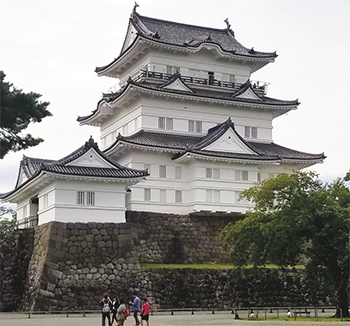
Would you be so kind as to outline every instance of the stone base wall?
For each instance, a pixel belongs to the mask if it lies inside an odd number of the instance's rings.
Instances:
[[[0,311],[12,311],[17,309],[21,301],[23,295],[28,267],[33,251],[33,245],[34,229],[20,229],[15,237],[15,241],[11,247],[2,247],[0,251]]]
[[[129,301],[133,293],[154,298],[161,308],[225,308],[248,306],[274,306],[322,304],[334,303],[332,298],[320,293],[314,294],[304,288],[302,272],[262,271],[253,274],[251,270],[199,270],[186,268],[174,270],[146,270],[140,267],[140,263],[145,262],[187,263],[194,262],[222,262],[228,260],[228,253],[222,248],[219,238],[219,234],[223,227],[235,217],[213,218],[206,216],[184,216],[133,212],[128,214],[127,223],[71,223],[51,222],[37,227],[22,234],[21,239],[13,249],[14,254],[7,253],[2,260],[4,278],[0,279],[5,285],[11,283],[1,298],[2,310],[44,311],[69,310],[99,310],[98,304],[105,293]],[[11,281],[10,275],[17,275],[17,281]],[[32,244],[32,251],[25,248],[25,244]],[[21,270],[17,273],[12,273],[12,270]],[[7,299],[13,294],[14,300]],[[6,305],[7,300],[13,304]]]
[[[187,264],[196,263],[225,263],[230,262],[229,253],[224,249],[220,240],[220,234],[227,224],[242,219],[242,215],[226,214],[219,215],[209,214],[183,215],[142,212],[127,212],[127,222],[131,223],[140,230],[144,230],[140,238],[140,262],[167,263],[183,263]]]

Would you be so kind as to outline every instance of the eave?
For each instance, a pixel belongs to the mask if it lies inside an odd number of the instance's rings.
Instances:
[[[180,156],[172,160],[177,163],[183,163],[195,159],[210,161],[223,162],[233,163],[250,164],[262,164],[279,165],[280,163],[282,161],[278,159],[264,160],[245,159],[241,158],[233,158],[217,156],[211,156],[198,154],[198,153],[187,152]]]
[[[100,76],[106,76],[115,78],[119,78],[120,74],[126,69],[129,64],[136,60],[151,48],[157,48],[162,50],[168,50],[172,52],[182,52],[195,54],[205,49],[211,51],[215,51],[215,58],[224,58],[230,61],[234,61],[235,60],[247,63],[251,63],[252,71],[253,73],[267,64],[274,61],[277,55],[272,53],[270,57],[261,57],[239,54],[234,53],[223,50],[218,44],[208,42],[204,42],[197,46],[183,45],[179,45],[164,43],[156,39],[152,39],[138,34],[134,40],[128,48],[110,63],[102,67],[96,67],[95,72]]]
[[[97,109],[93,113],[82,120],[82,118],[78,118],[80,125],[85,125],[100,126],[103,121],[115,113],[115,110],[122,106],[124,101],[129,101],[133,98],[125,98],[133,91],[148,95],[152,97],[157,96],[160,98],[185,100],[195,102],[199,102],[222,105],[226,106],[229,105],[252,109],[261,109],[267,111],[273,110],[272,116],[274,118],[293,110],[297,109],[297,104],[285,104],[281,105],[269,103],[248,101],[238,98],[233,98],[229,100],[210,97],[184,92],[176,91],[169,89],[155,89],[150,87],[138,85],[132,82],[129,82],[122,92],[119,93],[115,99],[109,102],[103,99],[99,101]]]

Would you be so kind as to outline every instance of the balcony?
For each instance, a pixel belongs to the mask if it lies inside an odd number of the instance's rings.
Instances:
[[[238,90],[244,84],[235,82],[222,81],[215,79],[213,75],[209,75],[208,78],[193,77],[189,76],[181,75],[182,80],[186,83],[198,86],[213,86],[216,88],[230,90]],[[130,77],[137,82],[145,81],[146,80],[152,83],[160,83],[165,82],[171,79],[173,75],[154,71],[150,71],[146,69],[142,69]],[[252,86],[257,93],[261,95],[266,95],[267,90],[269,83],[258,81],[251,81]],[[121,87],[124,85],[120,85]]]

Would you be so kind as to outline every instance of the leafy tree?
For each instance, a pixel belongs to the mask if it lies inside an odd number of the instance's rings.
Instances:
[[[257,266],[270,262],[280,266],[295,265],[303,256],[306,260],[305,269],[307,278],[310,283],[321,285],[328,284],[337,296],[340,309],[336,310],[339,317],[341,308],[343,317],[349,316],[347,289],[349,285],[350,243],[349,233],[350,223],[350,192],[345,179],[338,179],[330,184],[323,184],[314,172],[297,172],[291,175],[285,174],[280,174],[275,178],[264,181],[243,192],[242,196],[252,202],[256,207],[248,213],[246,218],[228,226],[223,230],[222,237],[225,245],[231,249],[233,262],[239,266],[249,263],[253,263]]]
[[[53,115],[47,109],[49,102],[41,102],[37,100],[41,97],[41,95],[33,92],[25,93],[20,89],[15,88],[12,84],[4,81],[5,75],[3,71],[0,71],[0,155],[0,159],[3,159],[6,154],[10,151],[18,151],[30,147],[35,146],[42,142],[43,138],[35,138],[30,134],[23,135],[22,131],[28,127],[29,123],[34,122],[40,122],[44,118]]]
[[[16,213],[12,208],[5,206],[0,206],[0,251],[2,247],[7,247],[12,245],[13,244],[17,228],[17,224]]]

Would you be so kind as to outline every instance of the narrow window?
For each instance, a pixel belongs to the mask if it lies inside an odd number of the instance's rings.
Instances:
[[[169,130],[173,130],[173,119],[171,118],[166,118],[166,129]]]
[[[229,82],[234,83],[235,83],[235,75],[231,74],[229,74]]]
[[[162,165],[160,166],[159,167],[159,177],[164,178],[166,178],[166,166]]]
[[[188,128],[189,132],[194,132],[194,121],[193,120],[189,120],[188,123]]]
[[[180,167],[175,167],[175,179],[182,179],[182,168]]]
[[[257,135],[257,127],[252,127],[251,130],[251,138],[257,139],[258,138]]]
[[[240,171],[242,172],[241,175],[241,180],[246,181],[248,181],[248,171]]]
[[[180,203],[182,203],[182,191],[177,191],[179,190],[175,191],[175,202]]]
[[[257,181],[260,182],[261,182],[261,174],[259,171],[257,174]]]
[[[196,132],[198,133],[202,133],[202,122],[200,121],[196,121]]]
[[[77,193],[77,205],[83,205],[85,204],[84,197],[84,192],[80,191],[79,191]]]
[[[163,129],[164,131],[165,127],[165,118],[163,117],[159,117],[158,120],[158,129]]]
[[[144,191],[144,200],[147,201],[151,201],[151,189],[147,188],[145,188]]]
[[[95,204],[95,193],[93,192],[87,192],[87,205],[90,206],[94,206]]]
[[[213,169],[211,168],[206,168],[206,178],[213,178]]]
[[[250,138],[250,127],[245,126],[245,138]]]

